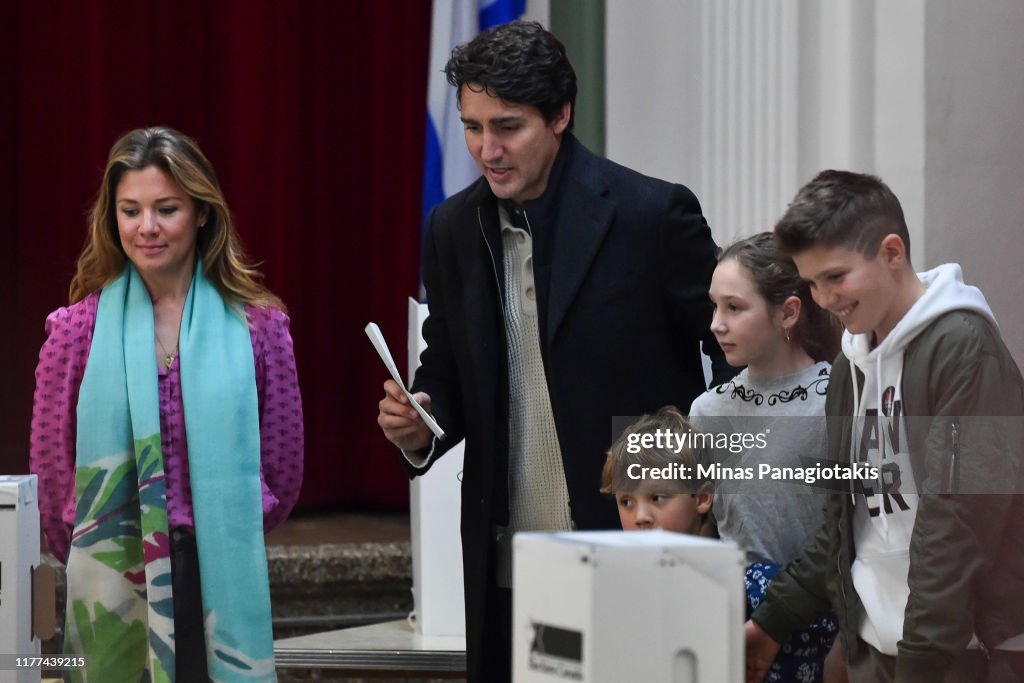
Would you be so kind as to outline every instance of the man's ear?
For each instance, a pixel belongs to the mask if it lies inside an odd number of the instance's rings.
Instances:
[[[561,135],[567,128],[571,117],[572,105],[570,102],[566,101],[558,112],[554,116],[549,123],[552,130],[556,135]]]

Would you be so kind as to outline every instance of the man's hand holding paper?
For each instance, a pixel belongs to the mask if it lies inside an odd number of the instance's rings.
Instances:
[[[378,423],[390,441],[404,451],[416,451],[429,447],[432,433],[440,439],[445,439],[445,433],[430,414],[430,396],[424,392],[410,394],[404,385],[389,349],[377,324],[372,322],[367,324],[364,330],[393,378],[384,383],[385,397],[379,404]]]
[[[380,401],[378,422],[388,440],[403,451],[416,451],[429,447],[432,440],[432,432],[418,412],[411,404],[403,387],[393,380],[389,379],[384,383],[385,397]],[[430,410],[430,396],[423,392],[418,392],[412,396],[426,412]]]

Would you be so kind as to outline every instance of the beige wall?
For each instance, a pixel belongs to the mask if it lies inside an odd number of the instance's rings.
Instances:
[[[966,280],[982,288],[1000,323],[1002,334],[1019,365],[1024,365],[1024,176],[1024,40],[1024,4],[1018,0],[984,0],[978,3],[964,3],[957,0],[928,0],[926,20],[926,181],[925,185],[926,265],[955,261],[962,264]]]
[[[718,242],[770,228],[798,187],[822,168],[837,167],[880,174],[901,198],[911,231],[914,263],[920,270],[953,260],[962,263],[966,279],[985,291],[1017,364],[1024,364],[1024,310],[1020,272],[1024,272],[1024,125],[1024,5],[1020,0],[831,0],[822,4],[797,0],[640,0],[607,3],[607,156],[647,173],[688,184],[701,199]],[[766,115],[748,115],[759,107]]]

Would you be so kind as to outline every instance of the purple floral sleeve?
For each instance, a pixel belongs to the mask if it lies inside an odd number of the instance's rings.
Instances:
[[[76,409],[79,390],[84,373],[94,327],[99,294],[94,294],[73,305],[53,311],[46,320],[47,339],[41,350],[37,368],[30,441],[30,471],[39,477],[39,504],[41,524],[50,551],[62,562],[66,561],[75,514],[74,499],[74,483],[76,432]]]
[[[283,522],[295,506],[301,487],[303,471],[304,441],[302,409],[288,316],[277,308],[247,307],[256,365],[256,377],[259,397],[261,446],[261,474],[263,489],[264,529],[268,532]]]

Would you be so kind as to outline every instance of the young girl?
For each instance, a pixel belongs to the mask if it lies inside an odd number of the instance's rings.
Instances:
[[[761,464],[794,468],[814,466],[825,452],[824,404],[831,360],[838,351],[839,329],[833,318],[813,303],[807,284],[801,280],[792,261],[776,251],[771,233],[763,233],[733,244],[722,253],[709,292],[715,309],[711,327],[730,365],[747,367],[730,381],[708,391],[694,400],[689,413],[694,427],[704,432],[759,435],[763,438],[743,441],[754,446],[716,453],[716,460],[732,472],[741,470],[759,473]],[[716,482],[712,513],[721,537],[735,541],[747,556],[748,612],[758,606],[776,570],[799,555],[822,521],[823,498],[801,482],[780,482],[755,477],[753,481],[723,480]],[[821,681],[824,660],[835,634],[835,623],[829,618],[813,624],[782,648],[765,681]]]

